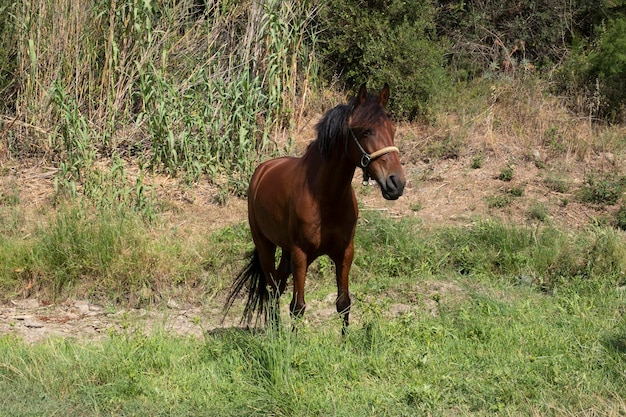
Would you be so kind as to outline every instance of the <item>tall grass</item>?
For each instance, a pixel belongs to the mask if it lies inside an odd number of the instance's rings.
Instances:
[[[94,159],[117,154],[125,158],[135,158],[174,175],[181,173],[191,182],[206,172],[211,180],[240,194],[251,169],[261,155],[289,149],[290,141],[279,139],[277,133],[288,127],[303,105],[298,99],[304,96],[315,74],[309,23],[314,11],[310,2],[264,0],[204,2],[200,14],[195,1],[140,2],[132,0],[91,0],[86,2],[31,0],[21,3],[10,20],[18,30],[15,54],[18,65],[15,94],[9,96],[13,102],[17,123],[11,129],[10,151],[16,156],[45,155],[57,161],[64,177],[69,172],[83,182],[78,164],[88,170]]]
[[[146,223],[143,214],[124,206],[81,205],[61,206],[45,223],[25,231],[25,223],[16,207],[0,207],[0,218],[3,222],[0,244],[0,289],[10,298],[27,286],[35,286],[41,295],[60,298],[75,294],[134,305],[158,303],[166,297],[212,298],[220,295],[230,282],[251,244],[248,229],[241,223],[206,235],[195,230],[182,231],[156,220]],[[574,232],[561,230],[550,226],[520,227],[493,221],[483,221],[468,227],[445,227],[429,228],[409,220],[393,220],[367,211],[356,235],[356,254],[350,280],[357,293],[384,294],[391,288],[405,288],[409,297],[415,293],[414,281],[442,277],[463,277],[479,280],[496,278],[511,285],[527,286],[541,292],[556,293],[563,285],[618,286],[626,284],[626,257],[623,232],[614,228],[597,226]],[[322,283],[334,285],[333,270],[324,257],[312,270],[309,282],[316,287]]]

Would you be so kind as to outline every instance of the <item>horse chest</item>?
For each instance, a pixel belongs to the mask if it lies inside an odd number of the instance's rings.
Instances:
[[[292,225],[292,230],[296,231],[297,241],[292,243],[303,248],[308,252],[318,255],[325,254],[347,247],[352,241],[356,225],[357,215],[356,209],[351,204],[342,210],[319,210],[316,216],[297,216]]]

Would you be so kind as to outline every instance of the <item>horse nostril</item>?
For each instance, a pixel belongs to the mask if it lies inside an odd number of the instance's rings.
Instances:
[[[393,174],[388,177],[386,184],[389,191],[395,194],[399,195],[403,194],[404,184],[403,180],[396,175]]]
[[[387,182],[388,187],[394,191],[398,189],[398,179],[396,175],[390,175]]]

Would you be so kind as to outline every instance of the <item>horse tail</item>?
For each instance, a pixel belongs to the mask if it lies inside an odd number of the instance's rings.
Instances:
[[[263,320],[267,318],[267,306],[269,298],[269,293],[267,286],[266,279],[261,266],[258,250],[256,248],[250,257],[248,264],[240,271],[232,285],[224,308],[225,314],[230,309],[241,291],[246,285],[248,288],[248,296],[241,321],[249,324],[256,312],[258,322],[259,319]]]

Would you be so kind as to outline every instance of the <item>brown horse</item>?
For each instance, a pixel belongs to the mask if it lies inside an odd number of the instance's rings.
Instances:
[[[376,180],[385,199],[394,200],[402,195],[406,180],[394,142],[395,126],[385,109],[389,96],[389,88],[387,83],[378,95],[369,94],[363,84],[358,94],[346,104],[340,105],[328,111],[317,125],[317,139],[311,143],[302,158],[286,157],[269,160],[259,165],[252,176],[248,191],[248,217],[255,249],[249,262],[236,278],[225,306],[227,312],[244,286],[248,286],[248,296],[242,319],[250,323],[256,311],[257,318],[279,320],[278,299],[285,289],[289,275],[293,272],[293,296],[290,306],[292,316],[301,317],[305,310],[304,288],[307,268],[319,255],[328,255],[335,265],[338,292],[336,306],[338,313],[343,316],[343,331],[347,328],[351,303],[348,288],[348,277],[354,254],[354,237],[358,214],[357,200],[351,184],[356,167],[362,168],[366,180],[370,177]],[[275,254],[277,246],[282,249],[281,259],[276,269]]]

